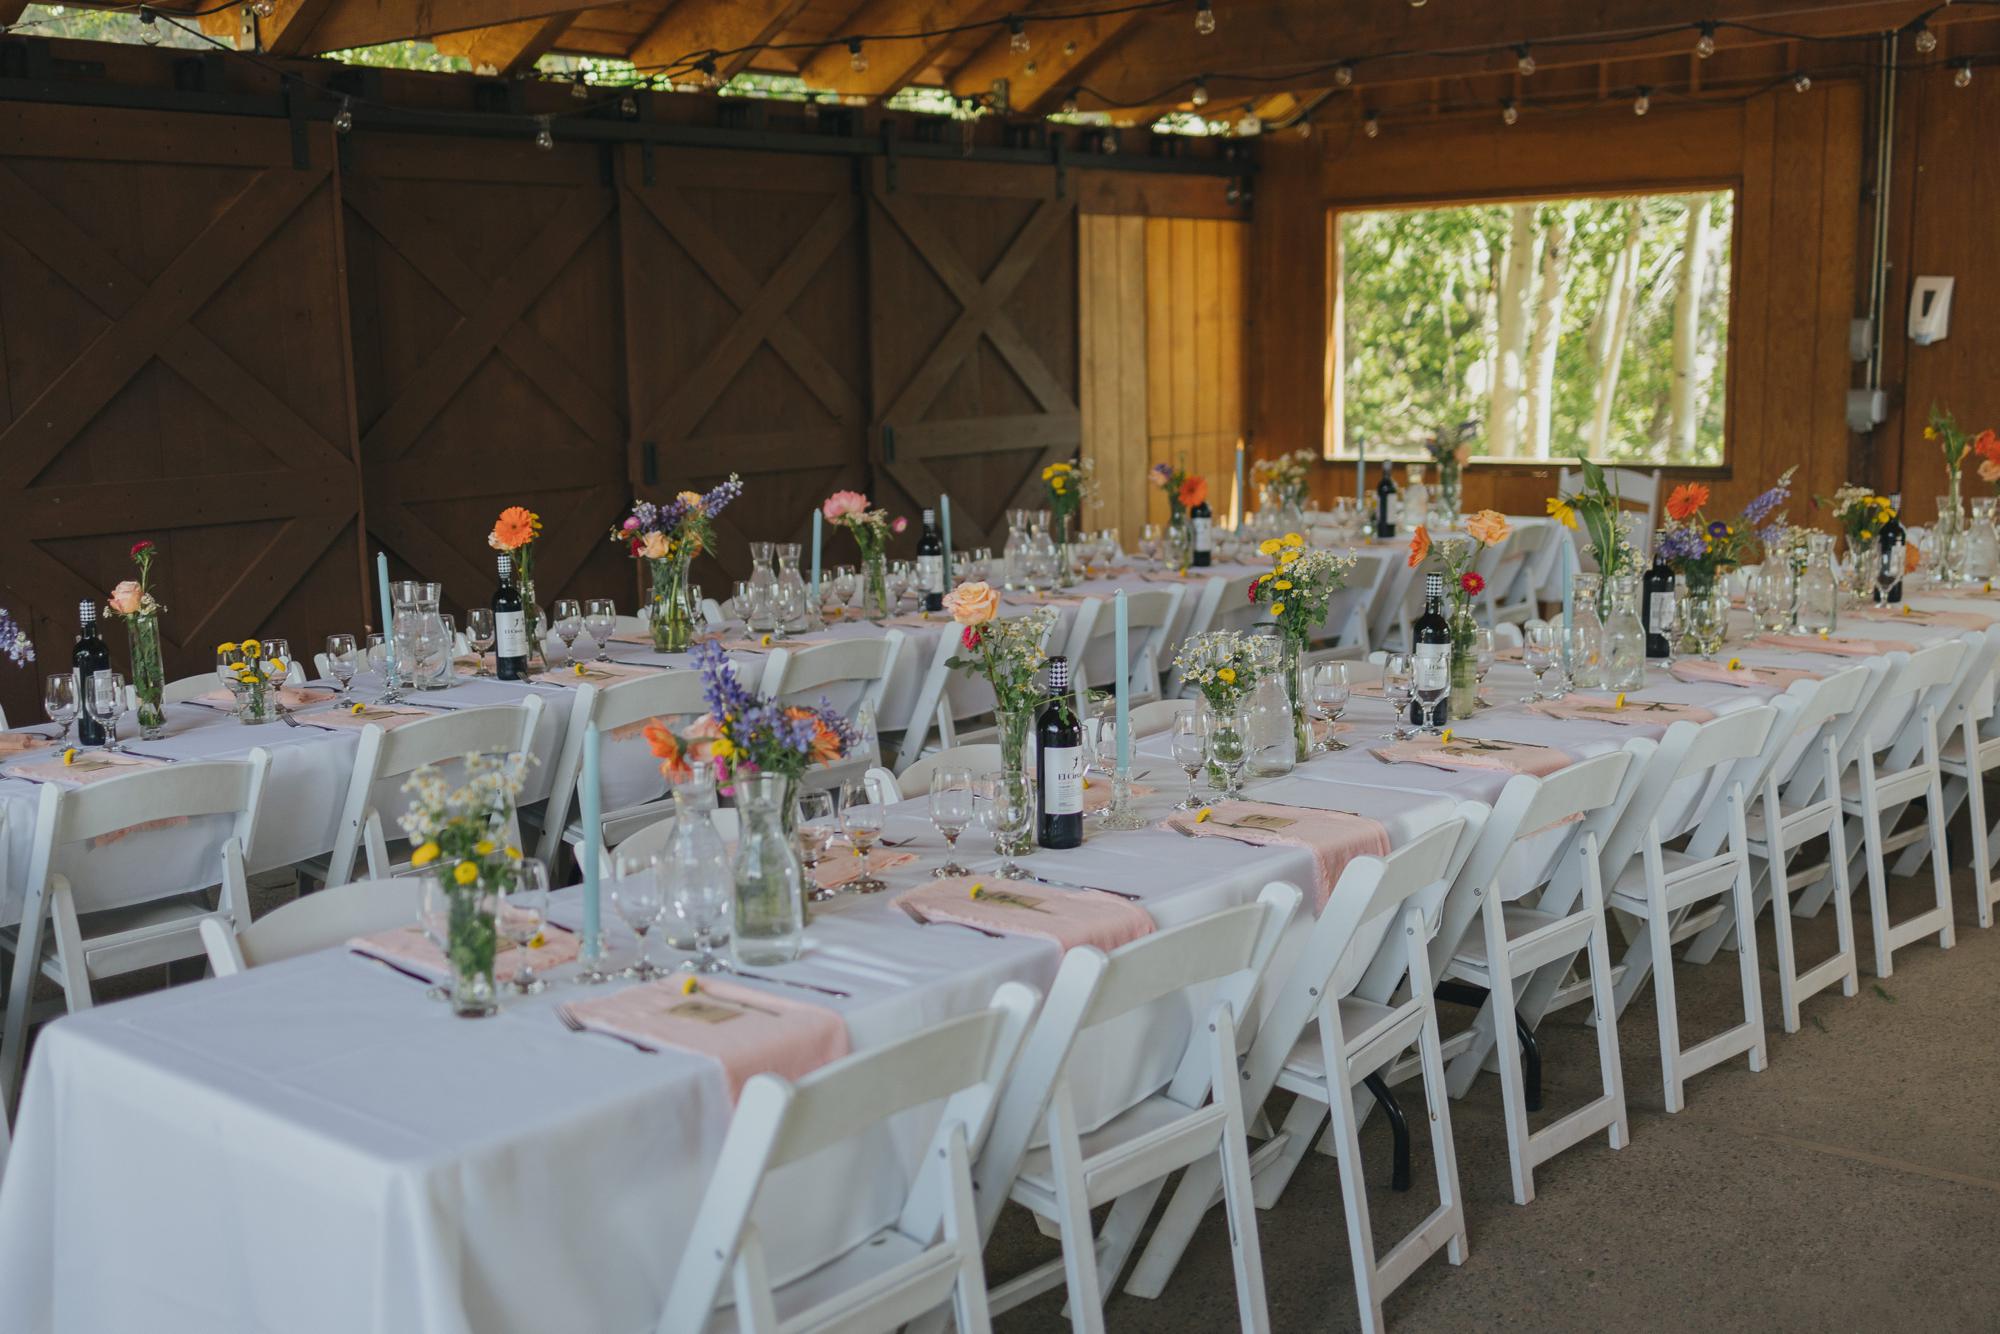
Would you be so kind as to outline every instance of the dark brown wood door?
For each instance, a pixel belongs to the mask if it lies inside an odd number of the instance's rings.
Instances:
[[[290,128],[282,122],[19,104],[0,104],[0,602],[32,627],[45,670],[66,664],[78,599],[104,597],[131,569],[126,552],[140,538],[159,545],[156,592],[168,610],[164,625],[169,676],[211,670],[216,641],[282,634],[302,652],[335,630],[360,628],[359,483],[349,403],[345,295],[328,255],[337,252],[340,203],[330,128],[306,131],[307,166],[295,166]],[[15,718],[39,716],[39,674],[0,666],[0,700]],[[113,660],[125,665],[114,631]]]
[[[717,525],[720,550],[696,568],[710,586],[748,572],[747,534],[774,539],[807,540],[812,509],[833,489],[866,487],[866,347],[856,336],[865,312],[860,210],[853,164],[844,159],[759,156],[687,150],[645,150],[634,145],[619,161],[630,430],[629,470],[635,491],[658,501],[684,489],[705,490],[735,470],[745,478],[745,494]],[[837,538],[829,543],[827,561],[846,559]]]
[[[394,565],[443,584],[449,606],[486,606],[496,579],[485,537],[501,508],[520,503],[540,513],[546,525],[537,556],[538,593],[545,606],[556,597],[614,596],[629,604],[631,574],[608,535],[628,501],[618,320],[620,296],[614,201],[599,151],[579,144],[541,152],[528,143],[379,135],[356,138],[345,178],[347,260],[355,329],[355,373],[371,541],[388,549]]]
[[[961,162],[874,162],[869,201],[870,333],[874,414],[871,446],[888,501],[911,509],[933,504],[942,490],[952,497],[955,544],[1004,541],[1006,508],[1041,501],[1040,468],[1077,453],[1082,435],[1077,399],[1076,201],[1060,192],[1057,173]]]

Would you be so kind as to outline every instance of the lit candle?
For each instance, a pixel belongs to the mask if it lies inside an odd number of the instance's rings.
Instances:
[[[396,677],[393,629],[393,613],[386,553],[378,551],[377,561],[378,590],[381,609],[381,625],[384,647],[384,667],[387,686],[393,691]]]
[[[580,794],[582,841],[579,856],[584,888],[584,915],[582,953],[584,960],[595,962],[602,958],[599,849],[602,842],[600,754],[601,744],[600,733],[594,725],[585,724]]]
[[[953,564],[953,547],[950,503],[948,494],[940,493],[940,510],[942,522],[943,565],[944,583],[947,591],[953,588],[952,572]]]
[[[1118,775],[1129,774],[1130,758],[1129,685],[1130,664],[1128,659],[1129,647],[1128,612],[1125,591],[1121,588],[1114,593],[1115,630],[1114,661],[1116,665],[1115,689],[1116,763]]]
[[[822,552],[822,535],[823,517],[821,509],[816,506],[812,513],[812,535],[811,592],[816,606],[819,598]]]
[[[1244,441],[1239,438],[1235,447],[1235,492],[1232,505],[1232,528],[1241,527],[1244,510],[1245,460],[1246,453]]]

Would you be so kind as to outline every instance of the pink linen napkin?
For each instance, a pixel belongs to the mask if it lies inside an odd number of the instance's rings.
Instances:
[[[335,691],[306,687],[283,687],[276,691],[273,697],[279,706],[294,711],[335,698]],[[239,707],[239,698],[233,691],[223,688],[194,697],[189,702],[233,712]]]
[[[1572,761],[1564,752],[1553,748],[1512,741],[1457,736],[1447,743],[1433,737],[1420,737],[1379,747],[1373,753],[1392,762],[1410,762],[1464,770],[1493,770],[1546,776],[1567,767]]]
[[[536,673],[530,677],[531,681],[546,684],[573,685],[582,684],[605,685],[631,678],[654,675],[665,668],[640,664],[612,661],[580,663]]]
[[[1084,779],[1084,810],[1087,815],[1109,808],[1112,799],[1113,783],[1111,779],[1099,776]],[[1129,786],[1130,795],[1135,799],[1154,795],[1156,788],[1135,782]]]
[[[955,623],[949,612],[927,613],[918,612],[899,615],[885,619],[881,624],[885,626],[909,629],[932,629],[952,627]]]
[[[1530,706],[1531,710],[1553,718],[1592,721],[1628,726],[1655,726],[1663,729],[1678,721],[1708,722],[1716,716],[1713,712],[1695,705],[1627,698],[1620,707],[1617,697],[1592,694],[1573,694],[1562,699],[1540,701]]]
[[[1899,640],[1851,638],[1837,636],[1766,634],[1748,641],[1750,646],[1838,656],[1871,657],[1893,652],[1913,652],[1915,645]]]
[[[1873,607],[1853,610],[1845,613],[1846,618],[1855,620],[1984,631],[2000,621],[2000,615],[1979,611],[1950,611],[1917,609],[1905,604],[1899,609]]]
[[[848,1054],[851,1045],[844,1018],[830,1008],[761,991],[722,978],[702,976],[692,994],[683,991],[689,979],[677,977],[625,989],[601,998],[570,1004],[570,1013],[585,1026],[649,1046],[666,1046],[715,1059],[721,1066],[733,1102],[750,1076],[766,1072],[795,1080]]]
[[[1161,572],[1156,571],[1139,574],[1138,578],[1145,582],[1169,583],[1198,582],[1214,576],[1208,574]]]
[[[360,728],[372,724],[391,730],[413,722],[442,715],[435,712],[413,708],[367,704],[357,712],[350,707],[320,711],[311,716],[310,723],[320,726]]]
[[[1009,593],[1003,596],[1003,601],[1006,605],[1031,607],[1042,606],[1069,607],[1080,607],[1087,599],[1081,596],[1052,594]]]
[[[65,766],[59,758],[12,766],[6,771],[7,776],[79,786],[125,775],[135,770],[162,766],[168,761],[142,756],[78,750],[71,764]]]
[[[52,745],[52,740],[32,733],[13,731],[0,732],[0,757],[20,755]]]
[[[1175,815],[1163,827],[1178,827],[1201,837],[1219,837],[1266,846],[1302,847],[1312,853],[1315,862],[1314,913],[1323,908],[1348,863],[1362,855],[1385,856],[1391,849],[1386,827],[1378,821],[1347,812],[1239,801],[1223,801],[1196,815]]]
[[[450,975],[450,963],[419,926],[409,925],[349,940],[349,950],[409,968],[440,980]],[[536,971],[547,970],[575,961],[581,948],[578,936],[549,926],[542,931],[542,944],[526,951],[529,964]],[[495,953],[495,981],[510,982],[522,964],[523,948],[510,946]],[[412,882],[413,911],[417,888]]]
[[[1744,687],[1763,686],[1782,691],[1798,680],[1823,680],[1823,674],[1796,668],[1742,665],[1732,668],[1725,664],[1696,659],[1676,661],[1670,670],[1675,679],[1692,683],[1718,683]]]
[[[821,889],[835,890],[852,883],[863,876],[861,859],[851,855],[851,849],[844,849],[824,858],[809,871],[813,879]],[[868,855],[866,866],[867,875],[877,876],[917,860],[916,854],[875,849]]]
[[[1064,950],[1087,944],[1108,951],[1155,931],[1153,919],[1141,906],[1111,894],[1055,888],[988,875],[939,879],[896,898],[896,905],[928,921],[957,923],[1004,934],[1034,936],[1052,940]]]

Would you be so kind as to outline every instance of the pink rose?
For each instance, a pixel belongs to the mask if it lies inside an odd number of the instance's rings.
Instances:
[[[952,616],[955,622],[969,629],[990,622],[998,615],[999,593],[985,582],[968,581],[944,596],[944,607]],[[968,640],[965,647],[976,647],[976,643]]]
[[[641,526],[640,521],[636,516],[628,516],[625,520],[622,526],[623,531],[628,532],[633,532],[638,530]]]
[[[892,532],[899,534],[907,530],[909,520],[905,517],[899,516],[892,521],[891,526]]]
[[[142,595],[140,585],[135,581],[120,582],[110,593],[110,609],[115,613],[121,615],[132,615],[137,613],[140,608]]]
[[[822,506],[822,514],[829,522],[838,522],[847,516],[864,513],[869,507],[869,500],[864,494],[853,491],[838,491],[829,496]]]

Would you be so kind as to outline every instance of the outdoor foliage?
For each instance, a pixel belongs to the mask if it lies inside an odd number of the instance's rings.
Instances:
[[[1539,202],[1345,213],[1340,218],[1344,337],[1344,449],[1366,441],[1368,455],[1418,454],[1423,437],[1475,421],[1474,454],[1714,464],[1721,461],[1734,194],[1719,193],[1583,198]],[[1691,240],[1698,242],[1695,300],[1682,300]],[[1687,363],[1692,395],[1676,402],[1677,361]],[[1509,248],[1522,238],[1529,248],[1511,265]],[[1510,329],[1504,315],[1509,301],[1518,302]],[[1609,404],[1600,405],[1600,386],[1609,381]]]

